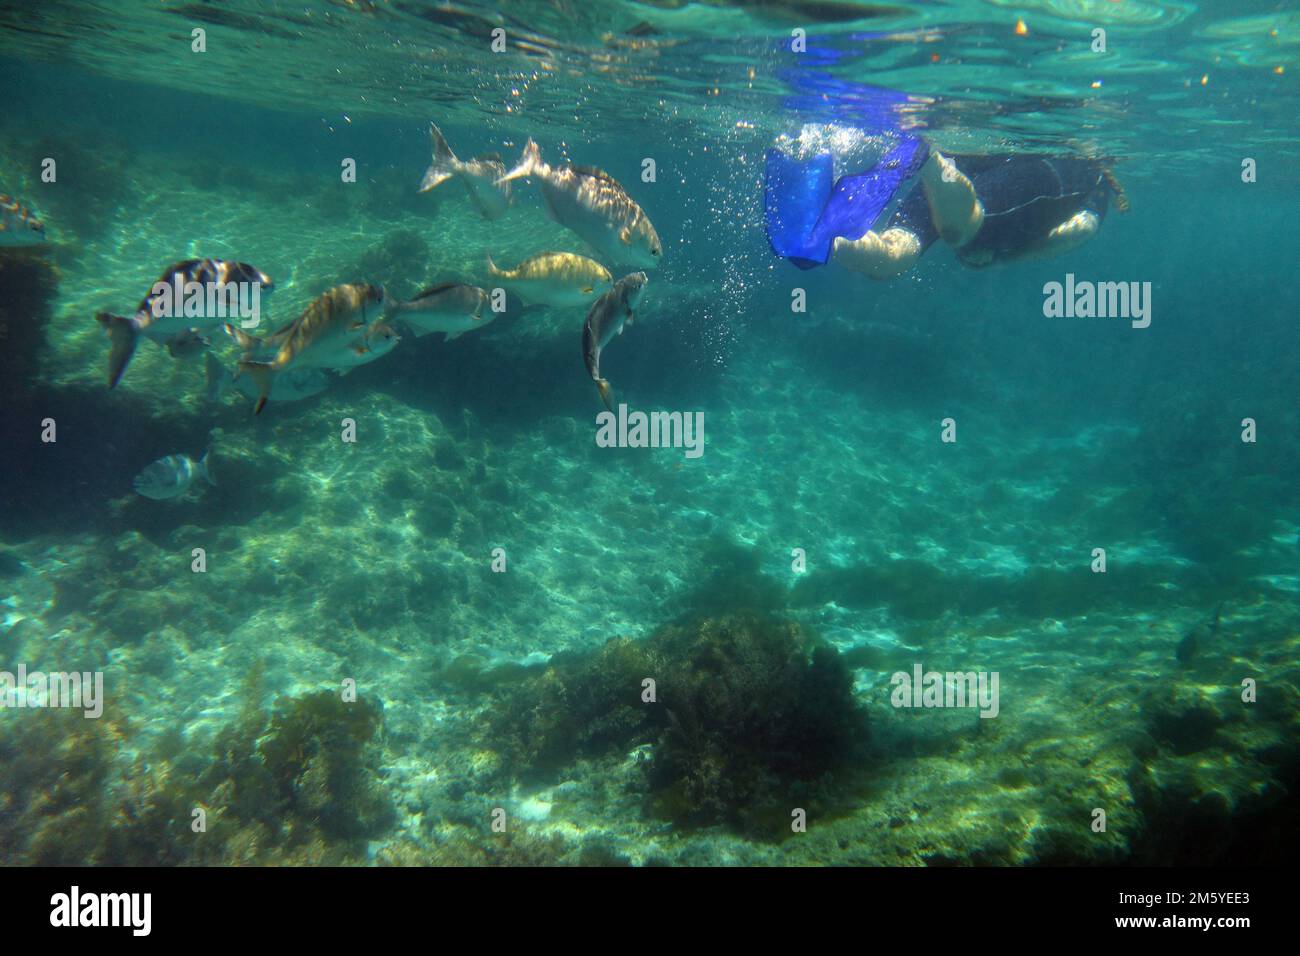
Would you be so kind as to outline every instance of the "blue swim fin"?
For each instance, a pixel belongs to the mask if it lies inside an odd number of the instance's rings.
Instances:
[[[902,141],[866,172],[843,176],[830,188],[834,160],[826,153],[807,161],[795,160],[772,148],[767,154],[765,185],[765,206],[768,238],[774,252],[806,270],[828,261],[835,237],[858,239],[870,229],[901,186],[928,158],[928,146],[918,137],[904,136]]]
[[[843,176],[836,184],[811,233],[811,241],[819,248],[826,246],[827,256],[835,238],[858,239],[874,226],[876,220],[889,204],[902,184],[916,172],[928,157],[928,147],[920,138],[907,137],[866,172]]]
[[[791,260],[795,265],[806,269],[825,262],[828,252],[819,248],[810,238],[818,219],[831,193],[833,182],[833,157],[828,153],[819,155],[810,160],[800,161],[773,147],[766,153],[765,196],[766,230],[770,245],[777,255]]]

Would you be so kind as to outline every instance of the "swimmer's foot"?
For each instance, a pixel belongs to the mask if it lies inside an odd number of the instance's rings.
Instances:
[[[878,234],[870,230],[858,240],[834,239],[833,258],[837,265],[863,274],[874,279],[889,279],[910,268],[921,254],[921,244],[919,238],[910,231],[897,226]]]
[[[1028,247],[1020,254],[1012,257],[1019,260],[1028,260],[1048,258],[1056,256],[1081,246],[1097,234],[1101,222],[1100,215],[1090,210],[1082,210],[1053,228],[1044,239]]]
[[[930,209],[932,219],[942,239],[952,246],[960,247],[970,242],[978,232],[984,220],[984,210],[968,177],[958,169],[953,161],[934,150],[921,170],[922,184]]]
[[[1082,210],[1051,230],[1047,242],[1059,245],[1057,251],[1073,248],[1092,238],[1099,229],[1100,217],[1092,210]]]

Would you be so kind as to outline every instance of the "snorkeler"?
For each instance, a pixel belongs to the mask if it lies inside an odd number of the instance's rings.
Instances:
[[[768,151],[765,194],[768,237],[774,251],[805,270],[833,259],[839,265],[880,280],[906,272],[938,238],[953,246],[963,264],[978,268],[1002,262],[1053,256],[1080,246],[1098,232],[1113,192],[1121,212],[1129,207],[1123,191],[1104,162],[1085,158],[1012,155],[946,157],[910,135],[863,173],[846,174],[833,181],[834,151],[820,147],[821,142],[843,140],[842,126],[827,138],[824,129],[806,127],[799,140],[817,141],[814,154],[794,155],[786,148]],[[881,232],[874,231],[875,221],[912,178],[920,181],[898,205]]]
[[[835,238],[832,257],[837,264],[877,279],[891,278],[909,269],[937,238],[952,246],[964,265],[979,268],[1003,262],[1055,256],[1084,244],[1098,232],[1114,191],[1119,210],[1127,210],[1127,198],[1105,164],[1091,159],[1020,155],[947,157],[934,150],[919,172],[920,184],[901,202],[881,233],[869,230],[857,239]]]

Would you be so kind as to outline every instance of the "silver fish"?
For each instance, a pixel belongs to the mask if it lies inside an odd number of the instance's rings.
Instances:
[[[612,411],[612,392],[609,382],[600,375],[600,359],[603,348],[614,338],[622,333],[624,326],[631,323],[634,317],[634,311],[649,279],[643,271],[627,275],[619,280],[593,304],[586,317],[583,333],[583,356],[588,373],[596,384],[602,399],[607,407]]]
[[[449,179],[456,178],[463,184],[472,203],[484,219],[495,220],[504,216],[511,202],[512,190],[508,182],[500,182],[506,171],[501,159],[492,153],[466,161],[459,160],[449,146],[436,125],[431,123],[430,129],[433,146],[431,165],[427,168],[420,186],[421,193],[430,191]]]
[[[318,394],[330,386],[331,379],[327,372],[320,369],[307,368],[298,370],[292,369],[273,378],[269,398],[279,402],[289,402],[301,400]],[[249,398],[256,400],[259,396],[257,387],[249,376],[237,377],[209,351],[206,355],[206,377],[207,383],[205,398],[209,403],[215,403],[232,388]]]
[[[498,181],[505,182],[530,176],[538,181],[549,212],[558,223],[571,230],[598,251],[608,265],[623,264],[644,268],[657,268],[662,256],[662,247],[656,231],[640,207],[627,193],[620,183],[601,169],[564,164],[553,167],[543,162],[537,142],[529,138],[519,164]]]
[[[444,332],[444,341],[450,341],[469,331],[484,327],[496,318],[496,313],[484,307],[488,305],[488,295],[482,288],[458,283],[444,283],[424,290],[410,301],[389,306],[389,315],[411,328],[417,337],[436,332]]]
[[[197,463],[184,454],[167,456],[152,463],[136,476],[133,483],[135,490],[141,495],[157,501],[181,496],[189,489],[196,478],[201,476],[211,485],[216,485],[208,469],[209,454],[205,454]]]
[[[205,299],[228,303],[227,295],[236,290],[235,283],[256,285],[258,298],[271,292],[275,286],[270,277],[248,264],[214,259],[192,259],[177,263],[165,270],[130,318],[103,312],[94,316],[110,338],[108,384],[110,389],[116,386],[134,353],[141,335],[163,342],[192,330],[221,327],[230,317],[227,305],[212,310],[212,314],[204,307],[198,315],[186,314],[185,308],[155,309],[155,303],[160,301],[159,284],[175,289],[192,282],[202,286]]]
[[[46,241],[43,223],[38,219],[32,211],[18,200],[0,193],[0,247],[22,247],[40,245]]]
[[[192,358],[209,347],[210,341],[195,329],[191,328],[164,341],[164,343],[172,357],[180,359]]]

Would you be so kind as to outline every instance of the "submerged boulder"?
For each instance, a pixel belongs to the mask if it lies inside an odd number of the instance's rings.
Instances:
[[[580,757],[596,757],[649,744],[650,759],[643,764],[645,810],[651,815],[686,827],[723,823],[760,836],[788,833],[792,809],[833,797],[836,775],[845,779],[857,764],[867,737],[865,714],[853,696],[851,672],[835,650],[819,643],[795,623],[744,612],[671,623],[644,641],[615,638],[594,652],[558,654],[544,672],[500,693],[486,743],[502,752],[508,772],[519,778],[551,776]]]

